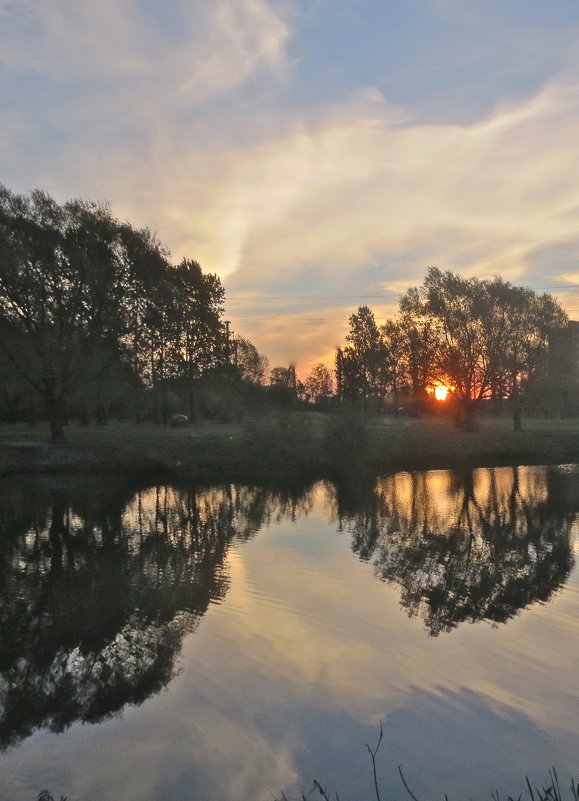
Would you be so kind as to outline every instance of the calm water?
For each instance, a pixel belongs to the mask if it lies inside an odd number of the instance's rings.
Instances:
[[[488,798],[492,789],[519,794],[526,773],[541,780],[554,763],[563,781],[579,774],[579,595],[574,553],[578,544],[579,468],[498,468],[462,472],[434,471],[276,489],[230,485],[210,488],[56,485],[52,481],[0,482],[0,800],[31,801],[43,787],[76,801],[266,801],[309,788],[314,777],[350,801],[373,798],[371,767],[365,743],[375,744],[381,720],[385,733],[377,760],[383,799],[408,798],[399,780],[399,763],[417,797]]]

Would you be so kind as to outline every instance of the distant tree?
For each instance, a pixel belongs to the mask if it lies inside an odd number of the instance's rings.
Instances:
[[[268,360],[264,355],[260,354],[254,345],[248,339],[238,336],[235,341],[235,364],[243,381],[262,386],[265,382],[268,365]]]
[[[544,415],[560,417],[565,415],[576,414],[579,409],[579,354],[577,338],[579,323],[571,322],[567,326],[551,335],[547,351],[543,356],[527,383],[525,400],[529,408]]]
[[[267,388],[266,395],[269,400],[275,407],[284,408],[290,408],[294,406],[302,387],[301,383],[297,378],[295,368],[292,364],[287,367],[277,366],[270,371],[270,380]]]
[[[387,350],[373,313],[368,306],[362,305],[349,319],[349,330],[346,338],[347,346],[338,350],[336,372],[340,396],[345,397],[367,399],[381,397],[386,390],[390,379],[387,360]]]
[[[297,381],[295,367],[292,364],[288,367],[275,366],[270,373],[270,385],[276,385],[283,386],[295,392]]]
[[[313,367],[311,372],[304,382],[304,390],[307,397],[314,402],[327,399],[333,395],[334,388],[332,375],[327,366],[322,363],[318,363]]]

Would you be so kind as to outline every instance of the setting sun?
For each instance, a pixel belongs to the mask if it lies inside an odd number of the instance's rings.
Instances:
[[[434,395],[436,399],[440,401],[445,401],[447,397],[448,393],[447,387],[440,385],[442,386],[436,386],[434,390]]]

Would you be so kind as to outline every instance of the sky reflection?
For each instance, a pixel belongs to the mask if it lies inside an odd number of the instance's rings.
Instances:
[[[213,575],[227,578],[205,584],[218,590],[217,603],[207,603],[176,651],[172,680],[138,705],[126,705],[97,725],[73,724],[59,735],[40,730],[0,756],[0,790],[16,801],[33,798],[42,785],[80,801],[124,799],[262,799],[307,788],[314,777],[351,799],[371,798],[369,761],[363,743],[376,741],[380,720],[385,724],[379,763],[381,780],[387,794],[402,791],[396,767],[401,763],[417,794],[481,797],[495,788],[520,792],[525,772],[540,778],[555,763],[563,779],[575,768],[577,673],[579,654],[579,586],[574,572],[561,590],[539,603],[531,600],[505,624],[462,622],[436,637],[428,636],[424,615],[409,616],[400,604],[400,581],[379,581],[373,557],[391,539],[387,523],[421,523],[415,534],[422,542],[426,519],[437,537],[452,537],[464,505],[463,478],[439,470],[428,474],[383,477],[357,502],[329,484],[319,484],[290,501],[274,494],[264,506],[267,523],[252,537],[242,509],[256,509],[256,490],[230,487],[198,492],[147,490],[124,507],[131,557],[146,553],[136,546],[155,523],[158,539],[173,545],[157,545],[156,569],[162,591],[162,618],[168,619],[168,598],[187,601],[196,596],[176,590],[179,563],[171,555],[183,540],[198,547],[195,565],[205,557],[199,531],[211,529],[216,519],[229,520],[222,558],[214,547]],[[574,537],[577,473],[562,474],[551,468],[520,468],[516,485],[524,507],[515,515],[498,515],[499,522],[514,519],[515,533],[501,529],[504,538],[535,558],[537,551],[526,544],[541,519],[543,544],[569,543]],[[467,505],[488,508],[490,498],[512,499],[513,473],[509,468],[476,471],[467,485],[474,490]],[[362,559],[353,557],[352,520],[360,527],[361,518],[378,531],[375,551]],[[473,549],[497,534],[483,528],[488,518],[473,516]],[[197,522],[177,534],[184,521],[176,510],[188,509]],[[135,528],[135,509],[139,510],[144,529]],[[76,515],[82,520],[82,504],[76,499]],[[551,520],[563,525],[549,534]],[[160,620],[152,606],[147,614]]]

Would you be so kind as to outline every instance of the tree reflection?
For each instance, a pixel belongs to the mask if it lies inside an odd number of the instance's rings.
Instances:
[[[211,602],[220,602],[228,588],[226,556],[232,541],[248,539],[268,520],[307,511],[312,502],[305,487],[274,492],[261,488],[227,486],[209,489],[159,487],[135,492],[130,488],[39,489],[37,485],[12,487],[5,483],[0,507],[0,748],[6,749],[42,726],[59,732],[75,721],[95,722],[110,716],[127,704],[138,704],[171,681],[184,635],[193,630]]]
[[[351,533],[353,550],[364,560],[371,560],[380,579],[398,584],[401,590],[401,605],[411,617],[421,615],[428,633],[434,636],[451,630],[461,623],[484,620],[502,624],[533,602],[546,602],[566,579],[573,566],[571,534],[575,511],[562,503],[557,489],[560,485],[551,471],[529,468],[498,468],[454,472],[400,473],[361,487],[356,499],[339,487],[334,502],[334,512],[342,528]]]
[[[270,522],[306,515],[313,506],[316,489],[308,484],[272,488],[226,485],[209,488],[174,487],[84,486],[57,489],[31,481],[29,486],[3,481],[0,497],[0,749],[12,745],[41,727],[60,732],[75,721],[94,722],[105,719],[129,704],[138,704],[171,681],[184,636],[193,630],[210,605],[223,599],[228,589],[227,554],[233,542],[246,540]],[[353,483],[323,489],[332,516],[352,538],[352,548],[361,558],[373,562],[377,577],[400,586],[402,605],[409,615],[423,617],[428,633],[435,636],[466,621],[505,622],[528,604],[549,599],[565,580],[573,565],[570,534],[579,504],[576,477],[538,468],[502,468],[460,472],[401,473],[379,479],[359,473]]]

